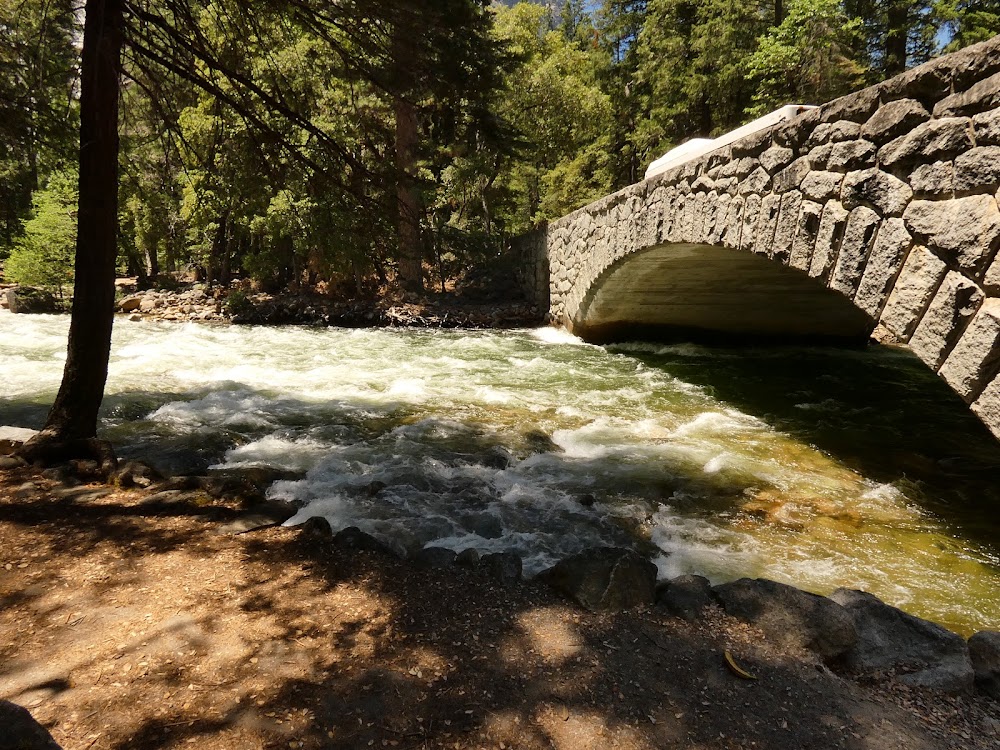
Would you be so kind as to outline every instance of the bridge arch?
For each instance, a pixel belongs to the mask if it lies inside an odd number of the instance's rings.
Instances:
[[[549,319],[593,340],[640,338],[687,329],[722,335],[864,339],[877,325],[885,328],[946,381],[1000,438],[1000,53],[999,37],[927,64],[756,133],[595,202],[521,239],[526,287],[549,311]]]

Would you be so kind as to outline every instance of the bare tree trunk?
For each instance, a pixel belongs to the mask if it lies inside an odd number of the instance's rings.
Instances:
[[[41,459],[101,453],[95,446],[97,419],[107,377],[113,321],[117,248],[119,79],[123,38],[123,0],[86,0],[81,72],[78,231],[75,262],[75,284],[67,354],[61,386],[42,432],[23,447],[26,456]]]
[[[399,282],[404,290],[413,293],[423,292],[421,240],[420,233],[420,204],[414,181],[415,152],[418,138],[418,127],[415,109],[413,104],[398,98],[395,103],[395,146],[398,217],[398,258]]]

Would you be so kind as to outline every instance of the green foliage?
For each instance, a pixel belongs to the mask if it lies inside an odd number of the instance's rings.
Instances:
[[[956,51],[968,45],[987,40],[1000,33],[1000,0],[939,0],[933,4],[933,11],[939,25],[951,39],[944,49],[945,52]]]
[[[123,99],[119,266],[145,283],[194,265],[215,283],[246,275],[265,289],[313,283],[358,294],[389,283],[414,253],[438,288],[482,277],[477,268],[504,269],[507,239],[641,178],[645,164],[690,137],[717,135],[785,102],[820,103],[921,61],[946,42],[950,51],[1000,31],[1000,0],[785,0],[751,5],[724,0],[583,0],[489,5],[481,0],[347,0],[338,4],[319,0],[174,0],[133,6]],[[0,257],[16,246],[9,269],[57,285],[67,281],[66,244],[38,238],[72,236],[58,221],[63,169],[75,150],[77,19],[70,0],[0,0]],[[413,207],[413,222],[402,221],[403,207]]]
[[[73,163],[77,132],[77,101],[74,93],[77,82],[77,64],[75,3],[70,0],[0,0],[0,257],[9,252],[32,205],[31,195],[52,171],[62,169]]]
[[[865,69],[858,61],[860,50],[860,19],[848,19],[839,0],[790,0],[786,6],[786,16],[780,25],[770,28],[759,40],[758,47],[747,61],[748,75],[757,82],[752,105],[747,111],[749,115],[760,116],[784,104],[828,101],[858,88],[864,79]]]
[[[59,172],[53,174],[45,188],[35,193],[31,217],[24,225],[23,234],[17,241],[4,267],[5,277],[12,281],[28,285],[55,289],[62,293],[65,286],[70,285],[73,279],[73,263],[76,239],[77,179],[74,173]]]

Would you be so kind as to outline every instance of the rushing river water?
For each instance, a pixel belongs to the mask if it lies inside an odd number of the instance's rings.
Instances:
[[[519,552],[529,575],[589,545],[630,545],[650,555],[663,578],[691,571],[720,582],[742,576],[765,576],[825,594],[839,585],[865,589],[898,606],[966,633],[1000,626],[1000,447],[947,389],[913,357],[899,350],[733,349],[654,345],[590,346],[554,329],[496,332],[219,327],[117,321],[102,431],[125,457],[141,457],[167,472],[264,465],[293,470],[302,478],[274,484],[270,493],[303,506],[295,521],[324,514],[335,528],[356,525],[408,553],[427,545]],[[39,427],[61,377],[67,318],[52,316],[15,316],[0,310],[0,424]]]

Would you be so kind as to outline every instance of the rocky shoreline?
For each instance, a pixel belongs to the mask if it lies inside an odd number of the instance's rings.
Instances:
[[[758,628],[774,646],[811,655],[827,668],[852,679],[892,679],[906,685],[957,695],[981,694],[1000,702],[1000,631],[979,631],[967,640],[937,624],[913,616],[863,591],[839,589],[826,597],[771,580],[745,578],[714,586],[703,576],[686,575],[657,583],[657,567],[634,551],[618,548],[594,548],[565,559],[531,580],[545,584],[589,611],[619,611],[639,607],[657,607],[672,616],[695,623],[713,609]],[[142,488],[144,506],[165,506],[230,501],[244,510],[218,529],[223,533],[241,534],[282,524],[297,512],[294,506],[268,499],[267,490],[274,481],[290,478],[288,472],[263,467],[218,471],[206,475],[165,478],[149,466],[137,461],[124,462],[108,476],[96,461],[74,461],[42,471],[41,476],[62,485],[69,493],[89,482],[104,482],[122,488]],[[417,570],[460,568],[473,570],[508,587],[522,582],[522,560],[512,552],[483,554],[472,548],[459,552],[441,547],[425,547],[407,560]],[[299,526],[303,537],[350,552],[362,551],[399,560],[401,556],[388,545],[355,527],[334,530],[324,517],[314,516]],[[0,427],[0,471],[28,466],[16,453],[27,431]]]
[[[120,284],[116,312],[133,321],[195,322],[212,324],[277,325],[296,325],[352,327],[491,328],[533,327],[542,324],[543,316],[538,307],[517,299],[476,301],[453,295],[428,297],[418,301],[384,298],[369,300],[337,300],[318,294],[296,293],[271,294],[246,292],[239,288],[210,287],[201,283],[181,284],[175,289],[133,290],[126,284]],[[0,307],[16,313],[65,313],[65,302],[42,290],[12,286],[0,288]]]

